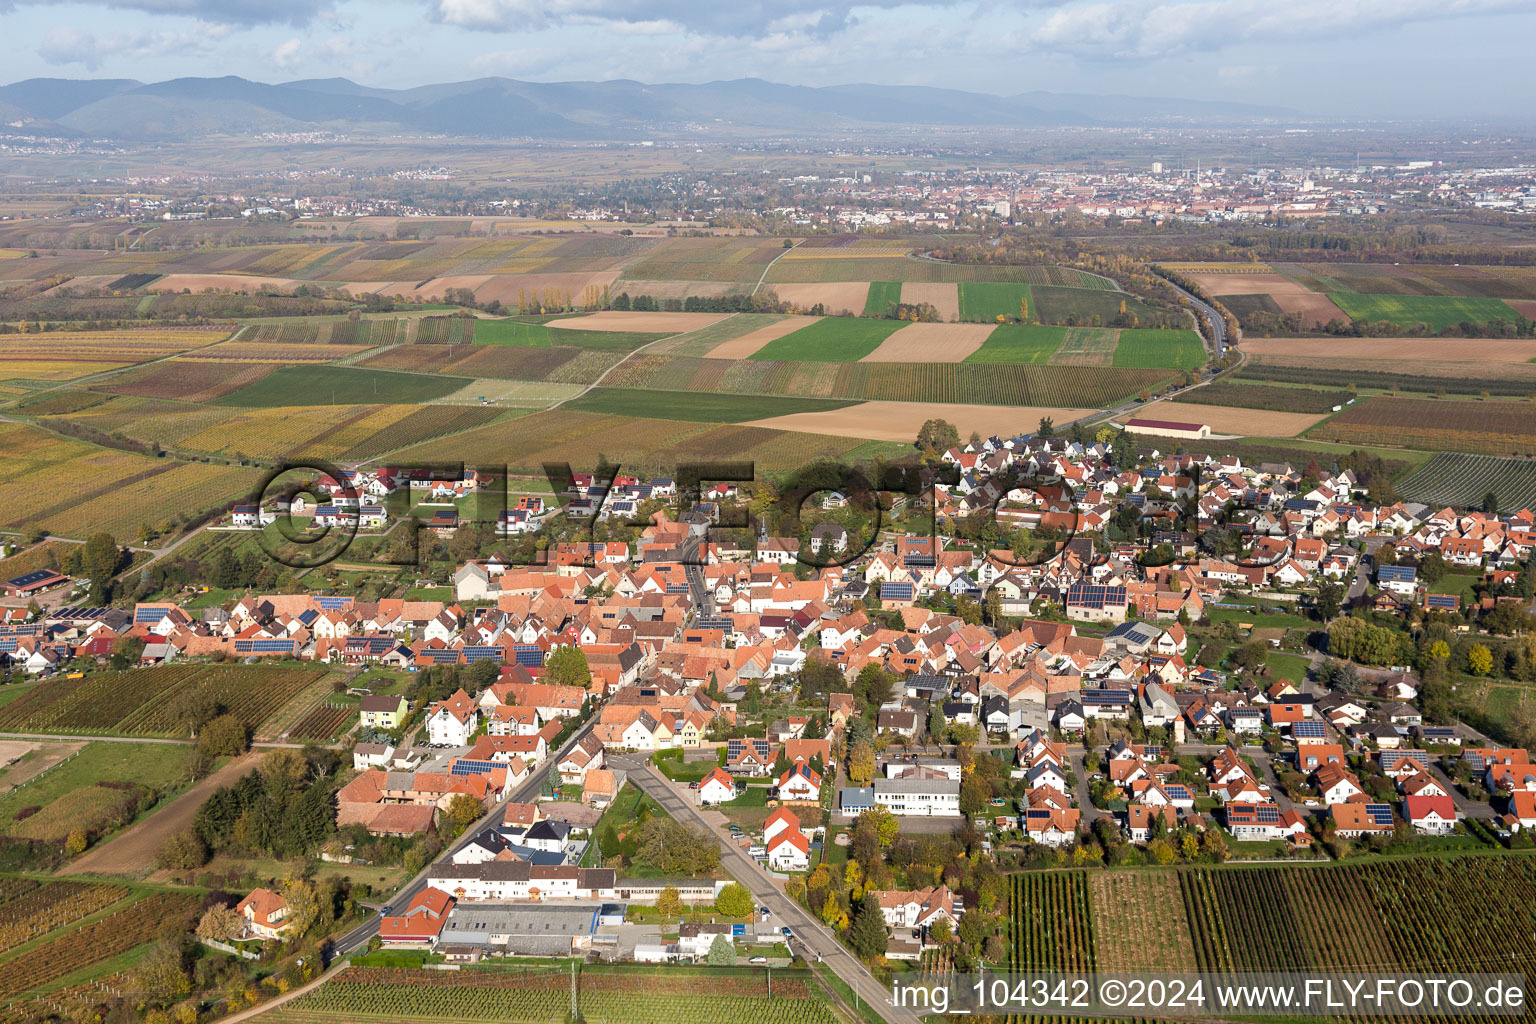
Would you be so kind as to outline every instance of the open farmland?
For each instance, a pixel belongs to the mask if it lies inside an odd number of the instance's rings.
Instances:
[[[232,367],[213,362],[169,360],[130,370],[95,386],[99,389],[139,397],[178,399],[190,402],[207,402],[259,380],[279,367],[279,363],[247,363]]]
[[[449,458],[473,464],[507,464],[520,470],[535,471],[545,461],[565,461],[575,465],[590,465],[599,452],[613,461],[636,469],[673,470],[679,461],[710,458],[755,461],[762,471],[777,472],[819,458],[837,458],[866,444],[866,439],[790,432],[746,425],[716,424],[571,411],[562,408],[495,423],[439,441],[418,445],[399,453],[402,459],[416,461]]]
[[[7,363],[14,361],[59,359],[135,363],[196,349],[222,341],[229,333],[226,329],[202,330],[163,330],[150,328],[118,331],[53,331],[41,333],[0,335],[0,361]]]
[[[1171,401],[1176,403],[1209,406],[1229,406],[1248,409],[1293,412],[1328,413],[1335,407],[1345,405],[1358,396],[1348,391],[1326,391],[1303,387],[1286,387],[1247,383],[1239,380],[1223,379],[1185,391]]]
[[[706,355],[715,359],[747,359],[770,342],[794,333],[816,322],[820,318],[795,316],[776,317],[772,321],[759,324],[748,331],[737,335],[696,353],[685,351],[683,345],[671,350],[677,355]],[[665,343],[650,351],[659,352],[665,347]]]
[[[881,317],[894,314],[894,307],[902,301],[903,284],[898,281],[876,281],[869,284],[865,305],[862,312],[867,316]]]
[[[1129,294],[1098,288],[1042,286],[1031,286],[1030,296],[1033,315],[1042,323],[1075,326],[1094,326],[1096,316],[1098,324],[1109,324],[1123,314],[1136,316],[1141,326],[1155,326],[1164,320],[1178,327],[1186,326],[1189,320],[1183,313],[1157,309]]]
[[[1117,367],[1146,368],[1196,369],[1206,363],[1207,355],[1201,336],[1191,330],[1147,330],[1125,329],[1120,331],[1119,340],[1114,353],[1113,365]]]
[[[185,745],[100,741],[85,743],[74,756],[61,761],[26,784],[0,796],[0,834],[53,841],[64,838],[75,826],[100,833],[121,824],[112,820],[125,800],[142,803],[150,790],[174,790],[190,779],[190,751]],[[37,808],[29,813],[20,813],[29,808]]]
[[[357,403],[420,403],[440,398],[468,384],[468,379],[447,376],[390,372],[343,366],[283,368],[261,378],[249,385],[217,399],[216,404],[244,408],[295,406],[350,405]]]
[[[580,397],[562,404],[562,409],[640,417],[652,417],[701,422],[732,423],[751,421],[802,413],[821,413],[851,405],[851,401],[669,391],[656,391],[626,388],[595,388]],[[832,434],[838,431],[818,431]]]
[[[990,324],[912,323],[890,335],[873,351],[862,359],[866,362],[963,362],[985,343],[994,329]]]
[[[1107,366],[1112,364],[1119,339],[1119,330],[1114,329],[1073,327],[1069,328],[1054,328],[1063,332],[1062,343],[1052,355],[1050,362],[1061,365],[1086,366]]]
[[[958,285],[954,283],[912,282],[903,282],[900,287],[900,301],[909,305],[929,304],[936,309],[940,318],[945,321],[954,321],[960,319]]]
[[[1185,402],[1160,401],[1138,408],[1134,414],[1138,418],[1204,423],[1210,426],[1213,433],[1273,437],[1287,437],[1299,434],[1319,422],[1327,414],[1260,410],[1221,405],[1202,405]]]
[[[965,282],[959,285],[959,315],[962,320],[971,321],[992,322],[1001,317],[1007,320],[1027,320],[1031,316],[1030,285],[1023,283],[999,283]]]
[[[36,523],[53,534],[83,539],[103,530],[125,541],[137,536],[140,526],[160,527],[173,516],[223,503],[247,494],[259,481],[259,471],[253,468],[192,463],[170,463],[165,471],[102,491],[84,491],[49,514],[40,516]]]
[[[838,280],[821,283],[779,284],[773,286],[772,292],[794,310],[808,314],[816,312],[816,307],[821,306],[820,313],[843,316],[853,316],[865,311],[868,301],[869,283],[864,281],[848,281]]]
[[[256,727],[323,674],[325,670],[290,666],[206,665],[186,664],[120,672],[97,673],[78,679],[61,680],[51,687],[36,689],[0,708],[0,731],[42,732],[81,735],[111,735],[183,737],[188,733],[178,710],[188,694],[207,695],[250,726]]]
[[[1536,455],[1536,408],[1528,404],[1500,401],[1478,402],[1377,397],[1349,408],[1314,429],[1308,436],[1341,443],[1408,447],[1431,451],[1444,450],[1501,455]]]
[[[1432,296],[1363,294],[1356,292],[1332,292],[1329,297],[1352,319],[1394,323],[1406,326],[1422,323],[1428,325],[1431,330],[1440,331],[1464,322],[1480,323],[1498,319],[1513,322],[1518,313],[1500,299]]]
[[[563,1019],[570,1005],[571,977],[560,968],[448,972],[401,968],[351,968],[332,981],[258,1018],[267,1024],[312,1024],[317,1021],[390,1020],[410,1024],[445,1021],[484,1021],[490,1024],[538,1024]],[[581,1019],[629,1024],[838,1024],[839,1018],[822,996],[813,976],[804,970],[774,970],[771,985],[759,971],[748,969],[675,968],[663,974],[637,968],[581,968],[575,980]]]
[[[794,333],[770,342],[749,358],[760,360],[798,361],[835,363],[857,361],[872,353],[888,337],[905,326],[902,322],[830,317],[818,321]]]
[[[1261,264],[1253,264],[1261,270],[1251,273],[1239,273],[1184,269],[1180,272],[1202,288],[1209,295],[1219,299],[1240,317],[1248,307],[1274,313],[1288,313],[1300,316],[1303,328],[1308,329],[1335,319],[1344,320],[1349,319],[1330,298],[1287,276],[1270,272]],[[1268,304],[1252,301],[1258,299],[1268,300]]]
[[[963,438],[974,431],[984,436],[1011,436],[1035,431],[1042,417],[1050,417],[1059,427],[1093,413],[1092,409],[1049,407],[1021,407],[934,403],[874,401],[854,404],[828,411],[808,411],[752,421],[753,425],[784,430],[869,437],[892,442],[913,443],[922,424],[929,418],[942,418],[953,424]]]
[[[969,363],[1040,364],[1051,362],[1066,335],[1067,328],[1033,325],[1005,324],[995,327],[980,347],[964,359]]]
[[[737,313],[700,328],[692,329],[669,340],[653,345],[648,351],[688,356],[701,356],[709,354],[711,350],[728,342],[745,337],[784,320],[782,316],[774,314]]]
[[[1176,912],[1180,902],[1179,879],[1171,872],[1094,872],[1088,877],[1092,902],[1097,920],[1113,919],[1114,927],[1098,927],[1095,932],[1097,966],[1104,972],[1195,972],[1197,968],[1189,927],[1184,915]]]
[[[1536,508],[1536,463],[1532,460],[1440,451],[1421,468],[1396,486],[1403,499],[1422,502],[1438,507],[1453,505],[1466,508],[1481,507],[1488,493],[1496,495],[1500,511]]]

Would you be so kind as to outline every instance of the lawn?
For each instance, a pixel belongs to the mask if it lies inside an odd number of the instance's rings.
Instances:
[[[797,413],[830,411],[858,403],[851,401],[794,398],[759,395],[745,395],[618,388],[594,388],[583,396],[564,403],[563,409],[640,417],[698,422],[735,423]]]
[[[963,282],[958,285],[959,297],[960,319],[966,321],[993,321],[1000,316],[1012,320],[1034,312],[1026,305],[1031,295],[1030,285],[1022,283],[999,283]]]
[[[815,362],[855,362],[870,354],[889,336],[906,325],[902,322],[844,317],[826,317],[808,326],[769,343],[752,355],[751,359]]]
[[[863,315],[881,317],[891,312],[891,307],[901,301],[902,282],[875,281],[870,284]]]
[[[1361,294],[1353,292],[1331,292],[1327,296],[1351,318],[1372,321],[1387,321],[1406,326],[1424,322],[1433,330],[1438,331],[1465,321],[1477,323],[1500,319],[1513,322],[1518,314],[1502,300],[1490,298]]]
[[[284,367],[253,383],[215,400],[213,404],[246,408],[367,404],[419,404],[443,397],[472,383],[471,378],[327,365]]]
[[[1310,665],[1309,659],[1298,655],[1271,650],[1265,658],[1272,678],[1282,678],[1298,684],[1304,680]]]
[[[1448,573],[1433,585],[1428,586],[1429,592],[1437,594],[1452,594],[1460,596],[1464,604],[1474,598],[1474,584],[1480,581],[1481,577],[1476,575],[1466,574]]]
[[[1251,625],[1255,628],[1299,628],[1314,629],[1318,628],[1318,623],[1305,617],[1287,612],[1262,612],[1252,607],[1238,609],[1207,607],[1207,615],[1214,622],[1232,621]]]
[[[1167,368],[1187,370],[1201,367],[1206,361],[1206,350],[1200,336],[1192,330],[1163,330],[1123,329],[1111,364],[1117,367],[1154,369]]]
[[[969,363],[1012,364],[1032,364],[1039,365],[1048,363],[1064,340],[1067,329],[1063,327],[1032,325],[1004,324],[996,327],[981,346],[963,361]]]

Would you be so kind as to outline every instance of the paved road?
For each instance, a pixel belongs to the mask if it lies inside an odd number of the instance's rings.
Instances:
[[[1076,799],[1080,813],[1082,829],[1090,829],[1097,818],[1109,816],[1109,812],[1104,811],[1096,807],[1091,801],[1089,774],[1086,769],[1084,747],[1071,747],[1067,752],[1073,771],[1077,777]]]
[[[1498,816],[1491,804],[1485,801],[1469,799],[1435,761],[1431,761],[1429,769],[1431,775],[1450,795],[1457,810],[1463,818],[1478,818],[1491,823]]]
[[[722,863],[733,876],[752,891],[762,906],[768,907],[776,920],[791,928],[800,946],[823,961],[870,1006],[891,1024],[919,1024],[919,1018],[910,1011],[892,1006],[889,991],[871,975],[867,968],[844,949],[830,930],[787,896],[778,883],[761,865],[732,843],[722,840]],[[688,820],[710,827],[698,808],[687,796],[642,758],[613,758],[614,763],[628,770],[628,779],[658,801],[675,820]]]
[[[548,772],[541,762],[541,768],[532,772],[527,780],[464,832],[456,842],[443,850],[438,862],[448,859],[484,829],[500,824],[504,817],[507,803],[534,802]],[[334,956],[338,958],[346,956],[366,946],[379,929],[379,917],[375,915],[345,934],[334,945]],[[396,909],[403,909],[405,905],[426,887],[426,880],[433,866],[429,865],[397,890],[386,902]],[[560,748],[549,755],[556,762],[583,736],[590,731],[596,717],[571,735]]]
[[[1218,311],[1189,292],[1171,282],[1166,282],[1187,299],[1197,316],[1205,320],[1210,330],[1210,339],[1215,357],[1219,359],[1226,354],[1228,346],[1225,321]]]

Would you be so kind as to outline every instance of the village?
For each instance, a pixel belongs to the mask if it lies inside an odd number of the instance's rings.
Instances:
[[[827,869],[840,875],[864,827],[890,836],[963,835],[981,854],[1010,865],[1343,857],[1389,845],[1528,845],[1536,820],[1536,770],[1527,750],[1493,740],[1446,712],[1450,646],[1441,639],[1416,669],[1412,639],[1381,624],[1392,616],[1463,644],[1527,604],[1534,517],[1372,504],[1359,474],[1181,453],[1129,459],[1109,443],[1026,437],[973,442],[941,453],[950,475],[919,500],[948,531],[881,534],[861,554],[845,495],[820,495],[822,521],[745,545],[711,524],[747,493],[733,484],[712,487],[677,520],[657,504],[676,495],[674,480],[574,476],[562,502],[583,515],[645,516],[638,541],[556,542],[540,566],[473,558],[452,572],[453,600],[361,600],[308,594],[250,594],[225,606],[188,610],[174,602],[8,614],[0,645],[11,672],[48,676],[81,659],[134,649],[141,664],[290,660],[337,666],[375,684],[352,688],[351,778],[335,792],[335,827],[400,839],[469,826],[381,915],[375,945],[427,950],[450,959],[583,953],[645,961],[721,959],[727,947],[764,962],[827,953],[768,906],[781,893],[827,921]],[[884,917],[884,958],[913,961],[953,940],[967,909],[940,870],[928,885],[868,890]],[[384,468],[318,482],[325,509],[358,509],[404,484],[452,499],[476,488],[477,479],[398,481]],[[262,888],[239,904],[251,937],[283,936],[284,899]],[[1034,542],[977,551],[975,524],[988,513]],[[1435,589],[1447,566],[1480,576],[1476,601]],[[700,858],[668,857],[666,875],[637,842],[707,847]],[[560,507],[535,501],[497,522],[502,536]],[[237,505],[228,524],[239,529],[296,510]],[[21,578],[4,585],[17,598],[61,580]],[[1491,658],[1489,646],[1473,643],[1468,659]]]

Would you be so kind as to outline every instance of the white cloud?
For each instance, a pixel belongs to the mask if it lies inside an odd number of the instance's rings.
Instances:
[[[1067,52],[1090,58],[1159,58],[1186,52],[1217,50],[1235,43],[1336,38],[1343,33],[1364,33],[1427,20],[1466,17],[1530,9],[1529,0],[1213,0],[1206,2],[1191,0],[1150,5],[1134,0],[1115,0],[1111,2],[1078,4],[1053,11],[1030,37],[1034,48]]]
[[[97,5],[113,8],[138,11],[153,15],[171,15],[191,17],[204,22],[226,25],[246,25],[287,23],[297,25],[305,24],[331,8],[334,0],[91,0]],[[59,0],[0,0],[0,12],[19,6],[59,6]]]
[[[281,70],[291,70],[298,62],[297,58],[301,47],[301,40],[297,37],[291,37],[280,44],[272,50],[269,56],[272,63]]]
[[[132,31],[101,35],[81,31],[69,26],[55,26],[46,32],[37,52],[44,61],[53,65],[81,64],[88,70],[94,71],[110,58],[120,57],[135,60],[162,58],[174,55],[196,57],[212,52],[213,44],[230,34],[226,26],[200,23],[194,30],[181,32],[165,31]]]

